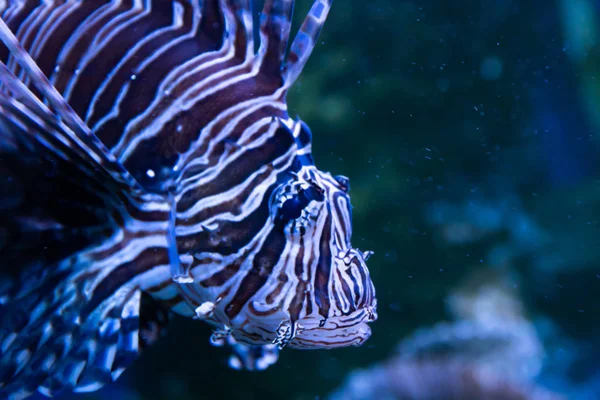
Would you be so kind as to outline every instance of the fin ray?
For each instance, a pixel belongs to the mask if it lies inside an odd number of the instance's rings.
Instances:
[[[308,60],[313,50],[316,45],[316,41],[324,24],[330,10],[333,0],[316,0],[304,21],[292,43],[290,49],[283,72],[284,80],[287,87],[291,86],[297,79]]]
[[[157,252],[149,251],[141,255],[121,251],[129,239],[122,237],[127,224],[143,225],[145,219],[158,224],[150,234],[159,237],[161,225],[168,214],[168,205],[161,196],[147,194],[73,111],[18,43],[4,22],[0,21],[0,38],[23,67],[32,84],[44,95],[48,105],[39,98],[1,62],[0,70],[0,172],[4,179],[2,189],[9,189],[0,202],[0,251],[3,255],[0,267],[0,281],[11,283],[0,286],[0,345],[3,351],[0,357],[0,398],[22,398],[36,391],[55,396],[65,390],[90,390],[115,380],[136,357],[147,340],[140,342],[140,332],[150,321],[140,321],[141,293],[136,274],[145,270],[132,270],[132,276],[110,275],[123,264],[123,256],[134,257],[166,253],[166,244],[155,243]],[[114,291],[101,291],[109,280]],[[154,260],[148,257],[144,268],[152,268]],[[107,245],[114,254],[102,258]],[[93,307],[88,307],[93,296]]]
[[[72,139],[81,141],[86,147],[86,151],[95,158],[98,164],[111,173],[114,179],[128,185],[137,191],[141,191],[141,187],[92,132],[73,110],[63,97],[49,81],[28,53],[19,43],[17,39],[2,19],[0,19],[0,39],[8,48],[10,53],[23,68],[35,87],[41,92],[55,110],[57,118],[64,121],[65,125],[72,130]],[[17,77],[9,77],[4,70],[2,82],[15,88],[17,86],[14,82]],[[23,85],[20,89],[20,93],[30,99],[35,96]]]

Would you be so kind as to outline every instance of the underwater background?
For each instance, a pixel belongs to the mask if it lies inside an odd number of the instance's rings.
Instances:
[[[239,372],[227,367],[227,351],[209,346],[210,327],[197,321],[175,318],[166,336],[153,346],[115,383],[93,394],[63,397],[71,399],[322,399],[467,398],[465,393],[475,393],[472,398],[600,398],[600,45],[600,2],[593,0],[420,0],[336,0],[310,62],[290,94],[290,115],[298,114],[312,128],[314,157],[320,169],[350,177],[354,212],[354,245],[376,253],[368,263],[377,292],[379,320],[372,325],[373,335],[362,347],[325,351],[283,351],[277,364],[262,372]],[[296,22],[305,15],[312,1],[297,1]]]

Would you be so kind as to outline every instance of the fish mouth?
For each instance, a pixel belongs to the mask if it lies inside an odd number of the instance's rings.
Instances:
[[[377,302],[374,288],[366,267],[366,261],[373,253],[369,251],[364,252],[354,248],[350,248],[339,256],[339,262],[346,268],[353,266],[365,272],[367,277],[364,283],[365,290],[364,296],[360,302],[360,307],[347,314],[336,315],[325,318],[320,315],[312,314],[296,321],[299,327],[298,332],[294,338],[287,346],[298,349],[328,349],[352,346],[361,346],[371,335],[371,329],[368,324],[377,320]]]
[[[376,305],[357,310],[349,315],[332,317],[325,319],[321,319],[310,316],[299,320],[298,323],[301,327],[300,331],[289,344],[289,347],[297,349],[325,349],[338,348],[352,346],[361,346],[371,335],[371,329],[368,324],[377,320]]]

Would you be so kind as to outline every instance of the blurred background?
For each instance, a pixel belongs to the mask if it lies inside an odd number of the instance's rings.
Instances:
[[[281,399],[557,398],[600,399],[600,2],[593,0],[337,0],[307,68],[289,96],[291,114],[300,116],[313,130],[315,159],[319,169],[350,177],[354,216],[353,245],[376,252],[368,262],[379,300],[379,320],[372,325],[373,335],[363,347],[326,351],[283,351],[277,364],[262,372],[238,372],[227,367],[227,350],[209,346],[210,328],[196,321],[174,318],[169,334],[132,366],[116,384],[78,399]],[[310,8],[311,0],[297,0],[295,20],[299,22]]]

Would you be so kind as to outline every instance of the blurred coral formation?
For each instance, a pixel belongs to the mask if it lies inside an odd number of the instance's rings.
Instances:
[[[428,328],[421,328],[402,341],[391,358],[369,369],[351,373],[342,387],[329,397],[330,400],[423,399],[563,399],[560,395],[542,387],[536,383],[542,369],[545,356],[543,345],[534,327],[524,314],[523,305],[499,275],[492,273],[487,276],[477,276],[454,292],[448,299],[448,306],[455,320],[451,322],[442,322]]]

